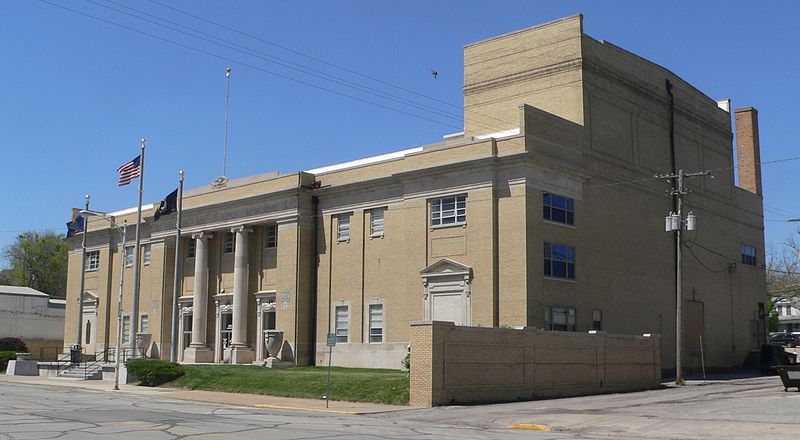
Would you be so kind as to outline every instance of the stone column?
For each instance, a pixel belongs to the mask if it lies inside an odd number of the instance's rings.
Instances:
[[[255,353],[247,344],[248,291],[249,266],[248,261],[248,234],[252,231],[244,226],[231,228],[231,232],[235,233],[234,276],[233,307],[233,323],[231,347],[231,364],[253,363],[255,359]]]
[[[206,342],[207,326],[208,282],[208,240],[213,236],[208,233],[202,232],[191,235],[196,242],[195,255],[194,289],[193,296],[192,334],[190,346],[184,352],[184,362],[191,363],[208,363],[213,362],[213,351],[209,349]]]

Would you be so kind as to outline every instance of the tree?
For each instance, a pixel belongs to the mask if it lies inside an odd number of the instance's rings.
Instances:
[[[800,309],[800,228],[784,241],[779,251],[771,250],[767,263],[767,274],[768,292],[770,297],[769,310],[769,323],[770,331],[776,331],[778,327],[777,311],[775,307],[776,303],[792,305],[795,309]]]
[[[65,298],[66,290],[67,267],[68,249],[61,235],[51,231],[40,234],[29,230],[17,236],[16,241],[4,249],[3,256],[10,265],[5,282],[13,285],[30,287],[48,294],[54,298]]]

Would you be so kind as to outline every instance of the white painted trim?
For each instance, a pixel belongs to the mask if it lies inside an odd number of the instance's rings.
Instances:
[[[317,168],[305,171],[304,172],[311,174],[323,174],[371,164],[402,158],[406,155],[423,151],[423,147],[417,147],[360,159]]]

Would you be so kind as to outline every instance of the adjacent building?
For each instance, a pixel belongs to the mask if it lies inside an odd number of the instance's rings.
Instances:
[[[776,301],[774,307],[778,314],[778,331],[783,332],[795,332],[800,330],[800,309],[791,299],[783,298]]]
[[[446,135],[442,142],[327,167],[287,174],[271,173],[229,181],[225,187],[202,186],[184,193],[178,309],[171,309],[176,240],[174,213],[154,222],[152,205],[146,206],[142,235],[141,290],[138,315],[131,310],[133,258],[125,258],[123,339],[129,345],[131,321],[136,319],[140,332],[152,334],[148,356],[169,357],[171,320],[178,319],[179,359],[184,362],[261,362],[266,356],[265,331],[283,331],[282,359],[304,365],[327,362],[326,335],[333,334],[336,340],[333,361],[335,365],[399,368],[409,340],[410,320],[444,320],[467,326],[543,328],[547,330],[585,332],[593,329],[622,334],[661,333],[663,368],[675,367],[675,246],[673,234],[664,231],[665,217],[673,208],[667,180],[652,177],[663,172],[711,170],[714,178],[691,178],[684,208],[697,216],[698,229],[684,234],[683,295],[685,366],[698,365],[701,339],[707,367],[737,367],[765,338],[764,238],[757,111],[748,107],[731,111],[729,101],[716,102],[667,69],[583,32],[583,16],[577,15],[464,46],[464,132]],[[115,344],[117,288],[123,249],[116,231],[102,218],[88,221],[88,264],[82,268],[80,236],[70,239],[66,342],[76,339],[80,272],[86,277],[83,319],[96,329],[81,342],[88,351],[101,351]],[[117,222],[135,223],[135,208],[112,213]],[[738,185],[734,178],[734,150],[738,156]]]
[[[0,285],[0,337],[16,337],[22,339],[30,352],[33,359],[44,359],[48,360],[58,355],[64,343],[65,315],[65,299],[51,299],[49,295],[43,292],[27,287]]]

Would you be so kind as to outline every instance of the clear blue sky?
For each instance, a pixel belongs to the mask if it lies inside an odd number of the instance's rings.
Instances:
[[[760,2],[630,2],[518,1],[290,2],[157,0],[302,54],[450,103],[453,107],[427,100],[171,10],[149,0],[45,0],[228,59],[201,53],[62,9],[39,0],[5,0],[0,3],[0,52],[4,58],[0,83],[0,146],[0,207],[0,247],[9,244],[20,230],[53,229],[62,232],[72,207],[81,207],[84,193],[91,193],[93,209],[110,211],[136,205],[136,184],[118,188],[115,168],[138,154],[139,138],[148,138],[145,201],[157,201],[176,186],[178,169],[186,169],[188,188],[205,184],[221,174],[226,66],[233,67],[230,107],[228,177],[240,177],[275,170],[290,172],[434,142],[461,127],[462,45],[579,12],[585,15],[585,31],[595,38],[607,40],[666,67],[715,99],[732,98],[734,107],[753,106],[760,110],[762,161],[800,156],[796,133],[800,62],[800,4],[794,1]],[[781,220],[800,216],[800,160],[763,166],[767,241],[777,244],[795,228]],[[457,114],[455,118],[434,115],[265,61],[270,56],[279,58]],[[243,45],[245,54],[145,22],[100,5],[139,15],[124,5],[151,15],[147,20],[165,19]],[[346,94],[419,115],[420,119],[336,94]],[[245,66],[241,63],[335,91],[331,93]],[[434,81],[430,69],[440,72]]]

